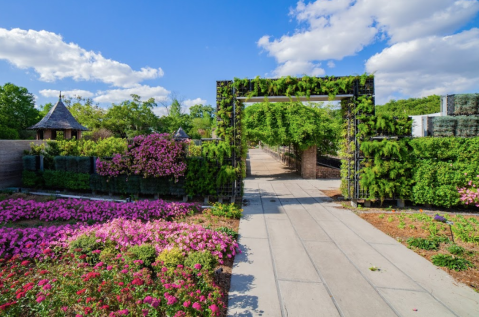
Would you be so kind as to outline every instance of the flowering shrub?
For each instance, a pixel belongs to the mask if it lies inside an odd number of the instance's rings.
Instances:
[[[166,219],[186,215],[191,212],[197,210],[197,205],[193,203],[167,202],[162,200],[149,201],[147,200],[137,201],[133,203],[122,203],[107,201],[95,201],[75,199],[58,199],[46,202],[37,202],[33,200],[27,200],[21,199],[9,199],[0,202],[0,223],[12,222],[24,219],[38,219],[44,221],[66,220],[75,219],[82,222],[87,220],[104,221],[117,218],[149,220],[155,218],[159,218]]]
[[[468,185],[469,187],[458,188],[458,191],[460,196],[460,200],[466,205],[474,205],[479,208],[479,192],[478,187],[474,184],[472,180],[469,180]],[[479,175],[478,174],[475,183],[479,179]]]
[[[125,265],[125,259],[120,254],[107,263],[101,262],[93,266],[67,253],[54,262],[39,262],[36,266],[26,260],[22,261],[16,257],[7,261],[0,259],[0,314],[11,316],[36,315],[41,316],[84,316],[88,315],[105,316],[205,316],[217,316],[224,307],[221,290],[214,282],[212,276],[205,270],[201,270],[201,266],[192,269],[180,265],[173,272],[159,269],[158,278],[154,279],[152,271],[141,267],[140,262],[132,265]]]
[[[133,246],[147,244],[151,244],[159,255],[164,249],[178,248],[185,254],[195,251],[208,251],[222,263],[224,257],[232,258],[236,253],[238,246],[235,240],[226,234],[203,228],[199,225],[189,225],[185,223],[177,223],[155,220],[145,223],[138,220],[128,220],[120,218],[106,223],[89,226],[82,224],[32,228],[0,228],[0,257],[16,255],[22,258],[41,258],[45,256],[55,257],[67,248],[71,242],[84,236],[94,236],[100,244],[99,249],[103,249],[107,245],[112,245],[121,250]],[[82,250],[78,250],[78,254],[84,255]]]
[[[129,145],[125,155],[116,154],[111,161],[107,161],[97,160],[97,170],[100,175],[115,177],[121,174],[136,175],[141,175],[144,177],[151,177],[174,176],[175,180],[184,175],[186,168],[186,164],[183,160],[184,156],[184,142],[175,141],[169,134],[153,134],[145,136],[141,135],[134,138],[133,143]]]
[[[69,238],[70,242],[83,235],[94,235],[99,242],[108,243],[114,243],[119,248],[127,248],[131,246],[146,244],[150,244],[154,246],[158,255],[165,249],[170,250],[176,247],[185,254],[195,251],[208,251],[219,260],[219,263],[223,263],[224,257],[231,258],[235,255],[238,245],[236,241],[226,234],[207,229],[199,225],[191,225],[184,223],[167,222],[159,220],[155,220],[144,223],[139,220],[128,220],[119,218],[103,224],[98,224],[78,230]]]

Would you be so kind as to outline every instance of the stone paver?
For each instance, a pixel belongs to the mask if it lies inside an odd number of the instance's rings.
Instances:
[[[339,209],[321,190],[339,188],[340,180],[303,180],[262,150],[254,149],[249,152],[248,164],[250,175],[245,181],[245,198],[249,203],[244,209],[244,215],[240,222],[239,243],[244,253],[236,255],[229,296],[229,316],[279,316],[283,317],[324,316],[479,316],[479,295],[466,286],[456,282],[446,273],[346,209]],[[379,266],[380,271],[371,272],[369,266]]]

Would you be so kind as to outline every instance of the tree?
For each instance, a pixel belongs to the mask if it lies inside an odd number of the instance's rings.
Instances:
[[[409,116],[414,115],[422,115],[440,112],[440,96],[436,95],[432,95],[427,97],[421,98],[411,98],[403,100],[392,100],[383,105],[376,106],[376,114],[388,114],[393,116],[397,116],[405,114]]]
[[[158,130],[159,126],[159,121],[157,116],[153,113],[152,109],[157,106],[153,97],[143,102],[140,100],[140,96],[132,94],[133,101],[127,100],[119,104],[113,104],[111,108],[109,108],[106,114],[103,126],[113,132],[116,136],[123,137],[130,137],[142,134],[148,134]]]
[[[10,131],[2,136],[6,138],[18,137],[23,130],[39,121],[39,111],[35,107],[33,94],[29,93],[26,88],[17,86],[11,83],[7,83],[3,86],[0,85],[0,129],[4,129]]]
[[[47,115],[49,111],[53,108],[54,105],[51,103],[47,103],[44,105],[40,105],[39,115],[42,119],[45,115]]]
[[[215,114],[215,111],[211,105],[206,105],[198,104],[191,107],[190,108],[190,116],[193,118],[202,118],[206,117],[213,118]]]
[[[70,98],[65,98],[64,101],[65,104],[71,113],[79,123],[86,127],[91,131],[102,128],[105,118],[107,111],[97,105],[93,105],[93,100],[89,98],[83,98],[79,96],[74,99]]]

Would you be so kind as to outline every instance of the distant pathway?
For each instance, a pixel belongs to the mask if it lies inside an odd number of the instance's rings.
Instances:
[[[236,255],[229,298],[229,316],[269,316],[280,317],[323,316],[412,316],[416,317],[469,316],[479,316],[479,294],[464,285],[456,283],[448,274],[346,209],[339,209],[320,189],[339,188],[339,180],[306,180],[300,179],[262,150],[254,149],[249,152],[248,164],[251,174],[245,181],[245,197],[250,203],[244,207],[244,215],[240,222],[239,241],[243,254]],[[371,265],[379,267],[380,271],[370,272]]]

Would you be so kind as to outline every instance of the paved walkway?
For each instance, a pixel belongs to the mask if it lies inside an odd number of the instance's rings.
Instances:
[[[479,316],[479,294],[464,285],[457,283],[446,273],[346,209],[339,209],[320,189],[339,188],[339,180],[307,180],[299,179],[265,152],[257,149],[249,151],[249,164],[252,174],[245,180],[245,197],[250,203],[244,207],[244,216],[240,221],[239,240],[243,253],[236,255],[229,298],[229,316],[269,316],[282,317],[321,316],[428,316]],[[371,265],[379,267],[380,271],[370,272]]]

